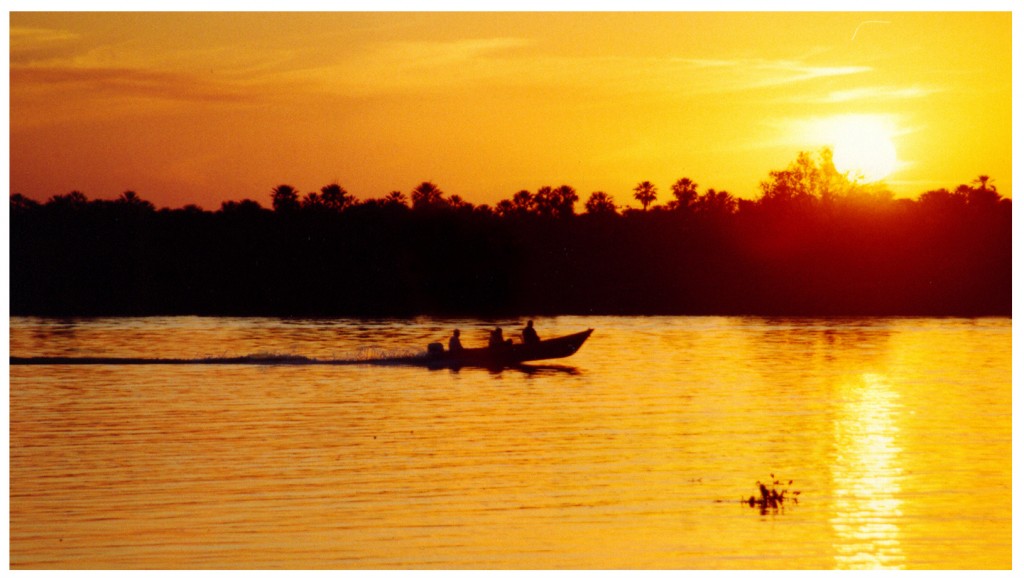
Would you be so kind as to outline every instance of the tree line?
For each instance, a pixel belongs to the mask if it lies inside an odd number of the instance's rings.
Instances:
[[[956,188],[924,192],[916,199],[897,199],[882,186],[861,184],[836,171],[828,149],[802,154],[786,169],[769,172],[757,200],[745,200],[681,177],[664,197],[650,181],[639,182],[632,193],[641,209],[622,208],[608,192],[592,192],[577,213],[578,193],[568,185],[522,190],[492,206],[473,204],[429,182],[376,199],[358,200],[337,183],[303,195],[289,184],[272,189],[269,209],[254,200],[226,201],[214,212],[191,205],[159,209],[130,190],[115,200],[91,200],[78,191],[37,202],[17,193],[10,197],[11,314],[18,315],[145,315],[150,314],[352,316],[583,314],[921,315],[1011,315],[1011,206],[986,175]]]

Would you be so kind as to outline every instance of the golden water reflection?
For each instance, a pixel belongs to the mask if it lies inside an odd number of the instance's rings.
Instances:
[[[836,458],[832,468],[834,487],[832,526],[836,534],[835,549],[836,567],[852,569],[876,568],[899,569],[905,567],[905,558],[901,546],[901,477],[899,435],[900,395],[893,390],[884,376],[868,373],[841,389],[839,396],[842,402],[835,425]]]
[[[13,569],[229,569],[805,569],[1008,569],[1012,567],[1012,441],[1011,322],[1007,319],[809,319],[564,316],[536,321],[551,336],[593,327],[599,331],[560,369],[434,371],[406,366],[208,366],[10,366],[10,564]],[[12,318],[11,354],[24,355],[196,358],[269,354],[338,360],[426,345],[460,327],[470,344],[482,343],[495,324],[514,330],[514,321],[437,320],[317,320],[177,317],[69,320]],[[739,501],[756,492],[756,480],[789,479],[800,500],[765,515]]]

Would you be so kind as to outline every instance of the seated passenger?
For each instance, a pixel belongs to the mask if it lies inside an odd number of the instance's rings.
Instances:
[[[460,340],[460,330],[455,329],[448,343],[449,352],[453,353],[457,353],[463,350],[463,347]]]
[[[529,320],[526,327],[522,330],[522,336],[525,343],[529,344],[536,343],[540,341],[539,337],[533,326],[533,321]]]
[[[490,337],[488,347],[494,349],[503,348],[506,344],[506,343],[503,337],[503,332],[500,327],[496,327],[490,334]]]

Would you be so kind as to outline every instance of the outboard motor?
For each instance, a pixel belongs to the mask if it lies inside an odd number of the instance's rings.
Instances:
[[[431,358],[435,358],[440,356],[444,354],[444,347],[442,343],[438,342],[433,342],[428,344],[427,351],[427,355]]]

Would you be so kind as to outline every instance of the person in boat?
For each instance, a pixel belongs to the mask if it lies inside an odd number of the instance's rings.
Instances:
[[[528,320],[526,327],[522,331],[522,336],[525,344],[529,344],[538,343],[540,339],[535,329],[534,328],[534,324],[532,320]]]
[[[449,352],[453,353],[457,353],[463,351],[463,347],[460,340],[460,329],[455,329],[448,343]]]
[[[506,347],[511,344],[511,340],[504,340],[503,333],[501,327],[497,327],[491,332],[488,347],[492,349],[500,349]]]

